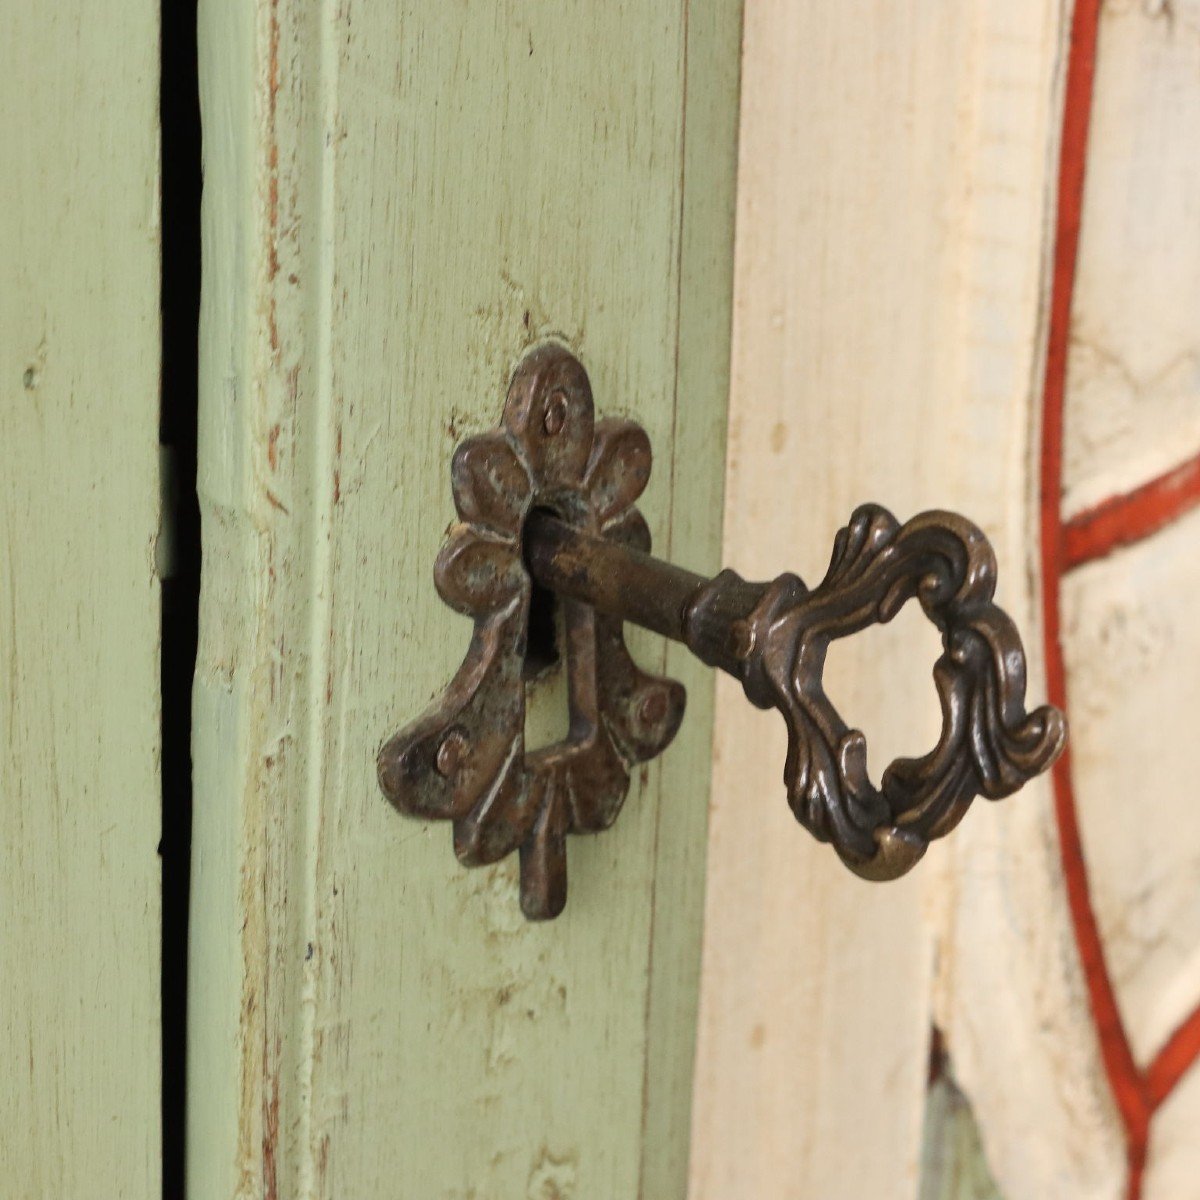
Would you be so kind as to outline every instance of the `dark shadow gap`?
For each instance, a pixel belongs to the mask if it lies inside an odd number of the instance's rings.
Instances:
[[[558,665],[560,659],[558,626],[559,622],[558,601],[553,593],[534,580],[532,584],[524,661],[522,674],[526,682],[537,680]],[[554,513],[549,509],[538,509],[543,512]]]
[[[192,803],[191,762],[191,691],[196,656],[200,575],[200,522],[196,494],[200,256],[201,141],[197,65],[197,0],[164,0],[161,6],[162,268],[161,278],[162,372],[159,436],[164,449],[164,524],[170,548],[162,585],[161,703],[162,707],[162,951],[161,974],[162,1051],[162,1156],[164,1200],[183,1200],[184,1160],[188,913]]]

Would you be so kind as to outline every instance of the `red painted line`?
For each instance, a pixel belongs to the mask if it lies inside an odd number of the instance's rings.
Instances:
[[[1040,511],[1044,628],[1050,702],[1067,710],[1068,696],[1060,627],[1060,589],[1067,558],[1062,513],[1063,414],[1071,315],[1080,231],[1100,0],[1076,0],[1071,27],[1057,186],[1057,208],[1043,400]],[[1151,1108],[1120,1014],[1092,902],[1077,818],[1069,746],[1054,768],[1053,781],[1061,857],[1068,903],[1105,1071],[1124,1128],[1128,1163],[1127,1197],[1138,1200],[1147,1149]]]
[[[1156,1108],[1164,1102],[1182,1077],[1200,1056],[1200,1008],[1197,1008],[1177,1029],[1158,1053],[1146,1071],[1146,1082],[1149,1101],[1152,1107]]]
[[[1076,0],[1071,27],[1058,177],[1056,225],[1043,393],[1040,524],[1043,583],[1043,617],[1050,702],[1068,709],[1068,691],[1060,628],[1061,579],[1066,571],[1151,535],[1200,504],[1200,455],[1130,493],[1106,501],[1064,523],[1062,511],[1063,416],[1071,316],[1081,220],[1100,0]],[[1144,1072],[1138,1069],[1121,1016],[1094,910],[1079,829],[1069,746],[1054,768],[1053,785],[1063,873],[1071,917],[1106,1075],[1124,1128],[1127,1151],[1126,1198],[1140,1200],[1152,1115],[1200,1058],[1200,1007],[1180,1025]]]
[[[1106,1074],[1125,1132],[1129,1167],[1129,1200],[1135,1200],[1140,1194],[1140,1178],[1147,1148],[1152,1107],[1142,1075],[1136,1064],[1120,1013],[1091,899],[1085,859],[1081,844],[1072,783],[1069,751],[1060,759],[1054,770],[1055,811],[1059,830],[1062,865],[1071,916]],[[1051,703],[1064,704],[1065,692],[1061,687],[1061,655],[1056,669],[1049,672]],[[1057,687],[1053,676],[1060,676]]]
[[[1071,518],[1064,527],[1063,569],[1068,570],[1107,555],[1117,548],[1138,542],[1167,526],[1200,504],[1200,454],[1176,468],[1127,494],[1113,497]]]

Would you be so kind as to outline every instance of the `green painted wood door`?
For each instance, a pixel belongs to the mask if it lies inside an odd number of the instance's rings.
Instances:
[[[159,537],[159,9],[156,0],[73,0],[33,5],[3,0],[0,11],[0,379],[0,754],[0,1195],[15,1198],[153,1200],[162,1195],[160,1100],[160,580],[156,561]]]
[[[189,1024],[188,1182],[190,1200],[243,1196],[477,1200],[683,1196],[685,1189],[710,757],[711,673],[655,638],[633,636],[635,655],[687,683],[690,711],[674,748],[638,778],[615,829],[570,845],[571,900],[562,919],[532,926],[518,912],[514,861],[467,873],[454,862],[447,828],[401,820],[378,795],[373,762],[384,739],[423,707],[461,659],[470,627],[435,598],[430,567],[452,514],[447,465],[457,440],[496,423],[509,375],[525,350],[546,337],[565,341],[589,368],[600,412],[634,415],[651,434],[656,470],[643,504],[659,553],[699,568],[716,568],[719,553],[729,341],[740,6],[737,0],[355,2],[201,0],[200,57],[205,164],[199,473],[204,565],[194,713],[195,806]],[[535,740],[561,726],[561,682],[536,697]]]

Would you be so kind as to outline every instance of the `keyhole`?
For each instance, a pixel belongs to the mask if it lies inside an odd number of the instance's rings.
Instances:
[[[555,594],[535,581],[532,585],[528,621],[526,646],[522,674],[526,683],[546,674],[558,664],[560,657],[557,641],[557,611],[558,603]]]
[[[527,630],[525,656],[523,666],[523,678],[527,683],[548,674],[559,662],[561,657],[558,644],[560,620],[558,600],[552,590],[544,587],[534,580],[532,585]],[[532,510],[525,520],[536,513],[557,515],[551,508],[539,507]]]
[[[569,735],[569,706],[566,672],[558,669],[562,659],[565,634],[563,607],[554,591],[532,582],[522,675],[525,685],[526,717],[525,731],[527,752],[558,743]],[[534,511],[552,512],[549,508]]]

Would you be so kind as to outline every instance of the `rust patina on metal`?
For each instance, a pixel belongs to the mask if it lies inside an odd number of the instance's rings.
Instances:
[[[977,794],[998,800],[1052,764],[1066,741],[1065,719],[1050,705],[1025,713],[1025,655],[1014,623],[994,603],[996,560],[985,536],[964,517],[940,511],[923,514],[902,525],[878,505],[862,505],[838,534],[826,578],[812,591],[794,574],[754,584],[727,570],[710,579],[650,557],[648,528],[633,504],[648,482],[652,451],[643,429],[628,420],[594,420],[589,381],[580,363],[561,346],[543,346],[526,357],[513,379],[500,428],[459,445],[451,477],[459,518],[435,564],[435,584],[448,605],[475,618],[475,632],[464,664],[437,704],[387,743],[378,758],[382,791],[409,815],[452,819],[456,854],[465,865],[488,863],[520,850],[522,909],[533,920],[556,916],[566,901],[565,836],[607,828],[621,809],[633,766],[665,750],[681,723],[685,698],[681,684],[640,672],[624,647],[621,625],[627,620],[685,644],[705,662],[737,677],[752,703],[781,710],[790,734],[783,778],[795,817],[819,840],[830,842],[849,868],[866,879],[896,879],[957,824]],[[933,671],[944,717],[941,737],[929,755],[891,763],[876,790],[867,773],[865,738],[845,723],[823,691],[822,674],[829,643],[891,618],[914,596],[942,634],[944,650]],[[524,663],[533,581],[557,594],[563,606],[571,724],[565,742],[527,754],[524,749]]]
[[[646,551],[651,543],[647,526],[633,504],[648,482],[652,451],[643,429],[624,419],[595,421],[589,379],[578,361],[559,346],[544,346],[527,355],[512,380],[500,428],[464,441],[455,452],[450,475],[460,523],[452,529],[435,565],[435,586],[450,607],[475,618],[474,634],[463,666],[433,708],[383,746],[378,764],[382,790],[399,810],[409,815],[453,820],[455,853],[464,865],[489,864],[519,849],[522,909],[531,920],[555,917],[566,903],[566,835],[603,830],[613,823],[627,794],[632,767],[659,754],[671,742],[682,720],[686,696],[681,684],[644,673],[634,664],[624,644],[621,620],[574,599],[562,600],[570,712],[569,734],[565,741],[527,754],[524,742],[525,704],[524,664],[532,585],[523,557],[524,530],[531,512],[543,508],[610,545]]]

